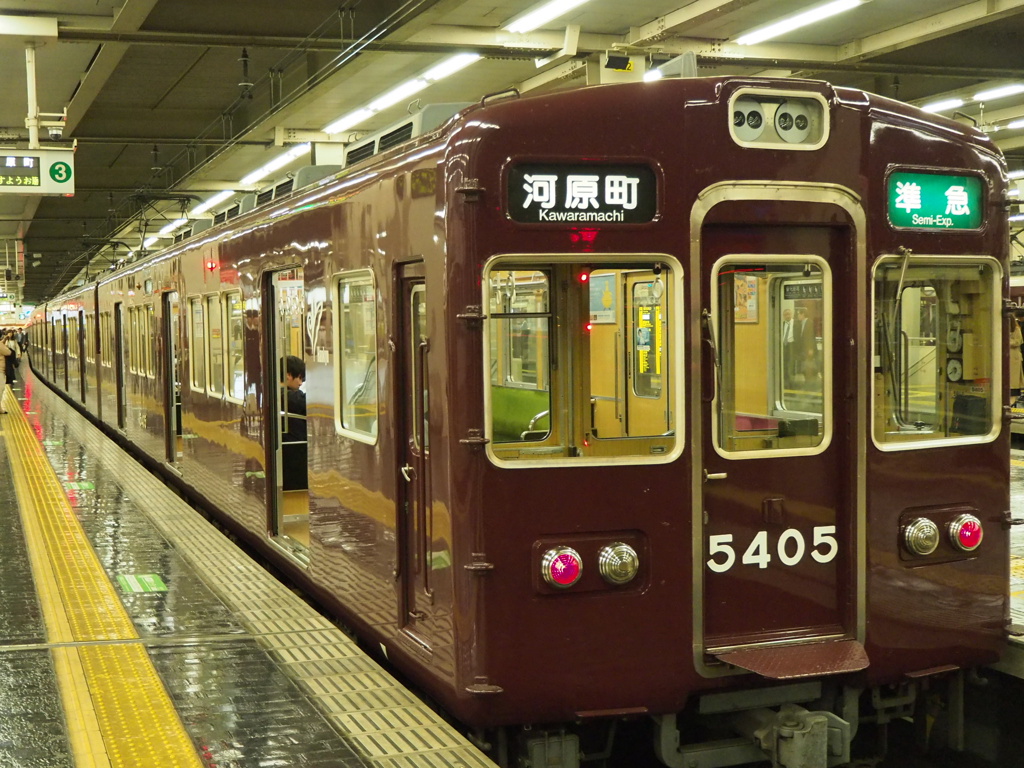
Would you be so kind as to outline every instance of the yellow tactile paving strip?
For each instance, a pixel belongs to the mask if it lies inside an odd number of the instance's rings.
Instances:
[[[8,413],[3,423],[23,525],[29,546],[33,574],[44,615],[77,768],[201,768],[201,762],[129,618],[93,550],[11,389],[4,387],[2,402]]]

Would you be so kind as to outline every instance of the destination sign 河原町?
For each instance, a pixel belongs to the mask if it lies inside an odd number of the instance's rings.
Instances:
[[[528,223],[580,224],[645,223],[653,220],[657,207],[657,181],[654,172],[647,166],[635,165],[528,164],[513,167],[508,174],[508,214],[514,221]]]
[[[29,155],[0,155],[0,187],[40,187],[40,166],[38,157]]]
[[[934,230],[960,230],[980,228],[983,222],[984,204],[984,185],[979,177],[915,172],[894,172],[889,175],[887,186],[887,208],[889,219],[894,227]]]
[[[75,193],[74,172],[74,150],[63,148],[48,148],[31,150],[12,150],[0,151],[0,194],[37,195],[52,195],[71,196]]]

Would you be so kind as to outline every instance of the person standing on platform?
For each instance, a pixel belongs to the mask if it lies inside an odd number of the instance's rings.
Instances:
[[[16,374],[22,352],[21,348],[17,340],[14,330],[7,332],[3,341],[12,354],[6,359],[5,366],[5,380],[8,385],[13,386],[16,380]]]
[[[0,375],[4,376],[2,380],[6,382],[6,371],[8,367],[13,367],[9,361],[12,356],[12,350],[0,339]],[[6,410],[0,409],[0,414],[7,414]],[[0,396],[2,396],[2,390],[0,390]],[[0,408],[2,408],[2,403],[0,403]]]

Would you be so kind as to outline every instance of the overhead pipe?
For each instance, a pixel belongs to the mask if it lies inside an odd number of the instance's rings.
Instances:
[[[26,126],[29,131],[29,150],[39,150],[39,117],[36,86],[35,42],[28,41],[25,48],[28,109],[28,114],[26,118]]]

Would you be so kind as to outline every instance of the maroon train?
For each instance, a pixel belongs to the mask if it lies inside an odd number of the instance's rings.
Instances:
[[[911,716],[924,688],[957,697],[964,671],[996,660],[1004,643],[1008,598],[1008,430],[1006,418],[1007,201],[1004,160],[984,133],[877,96],[813,81],[716,78],[600,86],[529,98],[491,99],[394,148],[362,141],[375,156],[212,227],[38,307],[31,321],[33,370],[185,483],[463,722],[500,746],[502,762],[521,754],[550,766],[576,765],[579,741],[623,718],[652,718],[656,752],[670,766],[738,764],[771,756],[779,766],[823,766],[847,763],[857,723]],[[292,438],[281,360],[291,354],[306,361],[308,446]],[[284,489],[289,455],[308,449],[308,490]]]

